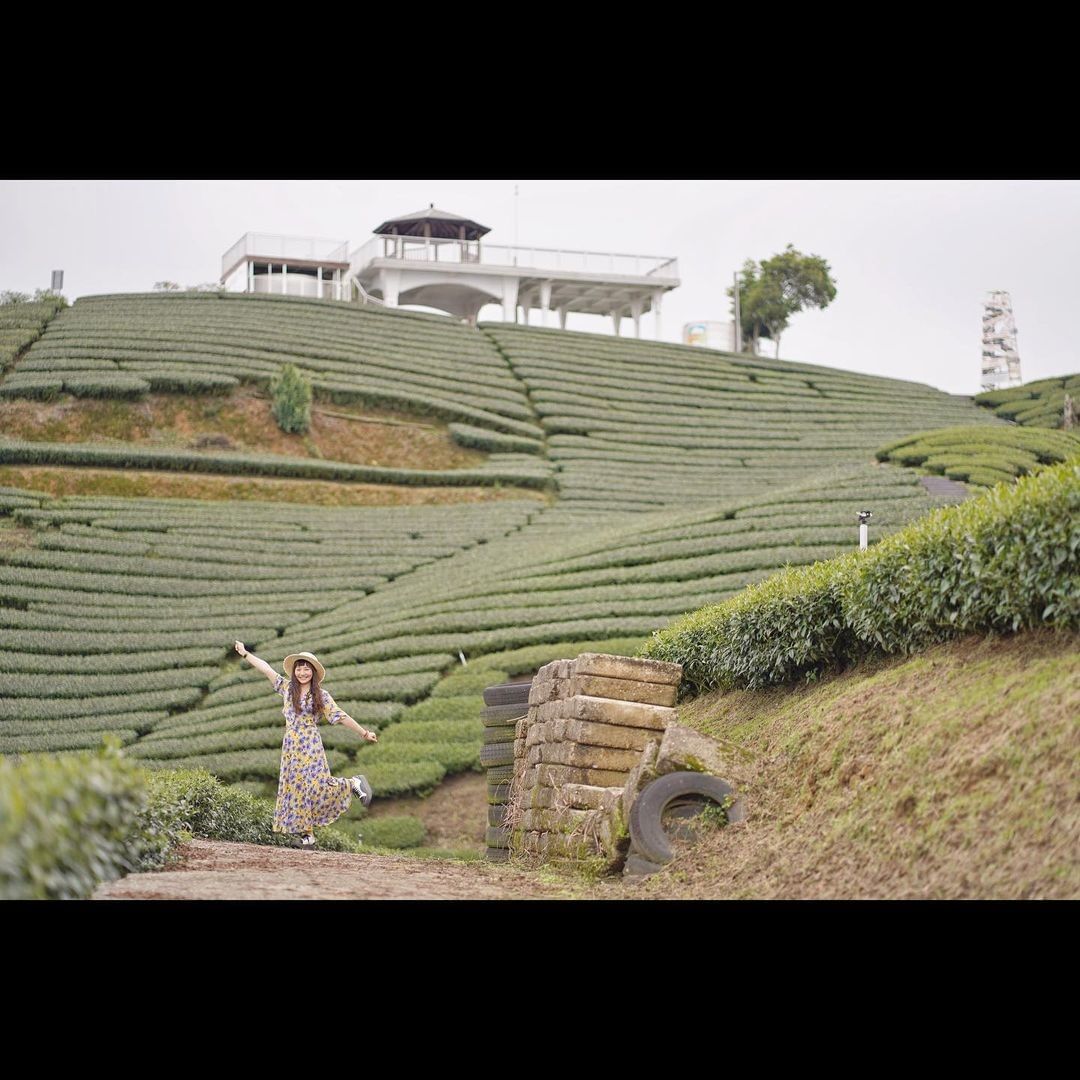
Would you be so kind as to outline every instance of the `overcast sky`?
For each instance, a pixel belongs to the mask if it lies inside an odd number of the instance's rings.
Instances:
[[[1080,181],[1068,180],[736,180],[526,180],[224,181],[176,180],[0,180],[0,288],[29,292],[49,285],[52,269],[64,269],[64,293],[70,298],[105,292],[150,291],[155,281],[169,279],[186,286],[217,280],[224,252],[247,231],[338,239],[358,248],[381,221],[434,205],[489,225],[491,244],[508,244],[519,243],[578,250],[678,257],[682,284],[662,301],[662,337],[677,342],[687,321],[731,319],[726,289],[746,258],[765,259],[789,244],[827,259],[839,292],[828,309],[795,315],[780,344],[784,359],[915,380],[955,393],[979,392],[982,304],[990,289],[1011,292],[1024,380],[1080,371],[1073,329],[1080,216]],[[611,333],[611,320],[570,313],[567,328]],[[642,337],[655,336],[652,314],[642,318]],[[501,308],[483,308],[480,319],[498,319]],[[623,320],[622,334],[633,333],[632,321]]]

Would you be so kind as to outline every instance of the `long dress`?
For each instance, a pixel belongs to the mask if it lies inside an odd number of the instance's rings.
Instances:
[[[289,680],[278,674],[274,684],[275,691],[283,698],[283,714],[286,719],[277,796],[272,827],[275,833],[308,834],[317,825],[327,825],[336,820],[348,810],[354,793],[349,779],[335,778],[331,775],[322,741],[318,729],[318,719],[313,712],[310,690],[301,697],[301,710],[295,710],[289,691]],[[324,691],[326,705],[321,714],[332,724],[338,723],[346,714],[338,708],[330,695]]]

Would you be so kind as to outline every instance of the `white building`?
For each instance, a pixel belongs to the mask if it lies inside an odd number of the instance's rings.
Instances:
[[[738,351],[736,343],[735,321],[712,321],[704,320],[684,324],[682,342],[686,344],[734,353]],[[771,356],[766,350],[772,343],[769,339],[759,338],[756,352],[752,352],[751,341],[744,341],[742,351],[745,355]]]
[[[641,315],[655,313],[654,335],[660,339],[662,294],[680,285],[676,258],[557,249],[483,244],[488,227],[431,206],[427,209],[382,223],[371,238],[344,261],[344,243],[247,233],[223,258],[222,284],[250,292],[274,292],[381,303],[387,306],[417,305],[441,310],[473,324],[484,305],[500,304],[506,321],[529,323],[533,311],[543,327],[553,311],[564,329],[569,311],[610,316],[617,335],[623,318],[633,319],[635,336],[641,337]]]
[[[290,237],[257,233],[247,233],[225,253],[222,259],[221,283],[228,289],[252,293],[272,293],[340,300],[350,299],[351,288],[347,280],[349,265],[346,241]]]

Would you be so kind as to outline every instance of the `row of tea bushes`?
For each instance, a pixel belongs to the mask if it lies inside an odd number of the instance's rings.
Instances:
[[[46,379],[59,379],[65,392],[100,393],[129,381],[133,395],[139,379],[167,390],[167,378],[215,376],[265,384],[283,364],[293,363],[310,378],[317,395],[331,400],[400,407],[491,430],[534,439],[541,434],[522,386],[484,336],[450,319],[397,310],[359,308],[349,304],[288,297],[206,293],[158,294],[83,297],[51,325],[17,369],[27,393],[49,394]],[[114,367],[81,367],[87,362]]]
[[[988,486],[1036,471],[1040,465],[1060,463],[1080,455],[1080,434],[1012,426],[955,427],[912,435],[878,449],[876,455],[879,460],[907,466],[920,466],[927,471],[980,486]]]
[[[1038,380],[1015,387],[983,392],[974,398],[976,404],[990,410],[997,416],[1024,426],[1054,429],[1063,427],[1065,398],[1068,394],[1074,401],[1074,412],[1080,412],[1080,374]]]
[[[641,652],[649,658],[683,664],[683,691],[696,694],[715,688],[758,687],[790,681],[876,654],[911,652],[965,633],[1040,627],[1080,630],[1080,464],[1061,464],[1011,484],[1002,484],[958,506],[940,509],[867,550],[805,568],[793,568],[743,592],[725,603],[694,612],[656,635]]]
[[[734,500],[763,487],[785,487],[833,468],[870,459],[876,446],[914,430],[963,422],[994,426],[994,419],[965,401],[925,386],[808,365],[729,355],[692,347],[500,324],[481,324],[525,385],[547,436],[548,454],[557,466],[561,505],[604,515],[652,511],[662,507]]]

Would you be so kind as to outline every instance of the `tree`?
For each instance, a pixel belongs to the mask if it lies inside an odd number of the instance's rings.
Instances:
[[[182,287],[177,283],[172,281],[164,280],[156,282],[152,288],[156,291],[179,291]]]
[[[280,428],[287,433],[303,433],[309,430],[311,417],[312,387],[301,371],[294,364],[285,364],[271,380],[272,412]]]
[[[824,308],[834,299],[837,291],[827,262],[819,256],[802,254],[789,243],[784,251],[758,264],[751,260],[745,262],[739,280],[740,323],[744,342],[749,339],[753,353],[757,351],[759,339],[764,338],[774,341],[778,357],[781,333],[787,328],[791,316],[809,307]],[[725,291],[734,301],[734,286]]]
[[[62,293],[55,292],[51,289],[40,289],[35,289],[34,302],[52,302],[58,309],[68,307],[69,303]]]

